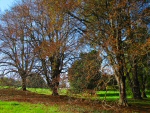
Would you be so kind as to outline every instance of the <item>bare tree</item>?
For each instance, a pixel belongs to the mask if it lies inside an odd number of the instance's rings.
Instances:
[[[15,75],[19,75],[21,77],[22,81],[22,88],[25,92],[26,88],[26,77],[33,73],[35,60],[35,55],[33,51],[33,49],[28,42],[30,41],[30,33],[28,30],[28,25],[29,23],[28,18],[29,16],[28,11],[29,11],[26,5],[21,5],[23,6],[17,5],[16,6],[11,9],[11,10],[6,12],[5,14],[1,15],[0,24],[1,24],[0,31],[0,38],[1,42],[0,51],[1,55],[0,66],[2,67],[1,70],[3,73],[3,74],[7,75],[9,73],[15,73]]]
[[[78,51],[77,51],[79,46],[78,43],[79,35],[81,34],[76,33],[76,30],[73,23],[75,23],[73,19],[69,17],[65,10],[67,4],[66,5],[67,2],[63,4],[61,2],[57,2],[54,0],[48,1],[44,1],[40,0],[42,1],[35,1],[30,10],[30,17],[32,17],[32,21],[31,25],[32,27],[31,32],[32,30],[31,36],[31,40],[30,44],[34,49],[34,51],[38,60],[38,64],[37,65],[38,69],[38,73],[40,73],[45,76],[48,86],[52,89],[53,93],[53,95],[58,95],[58,88],[60,80],[60,74],[66,71],[69,65],[69,63],[73,63],[72,62],[77,55]]]

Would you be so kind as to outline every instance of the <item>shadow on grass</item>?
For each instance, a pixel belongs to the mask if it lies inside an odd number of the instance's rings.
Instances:
[[[97,94],[97,96],[103,97],[107,96],[111,97],[115,96],[119,96],[119,93],[107,93],[105,94]]]
[[[150,98],[145,98],[143,99],[138,100],[136,99],[128,99],[128,102],[135,105],[142,106],[150,105]]]
[[[16,106],[21,105],[18,103],[12,103],[9,105]]]

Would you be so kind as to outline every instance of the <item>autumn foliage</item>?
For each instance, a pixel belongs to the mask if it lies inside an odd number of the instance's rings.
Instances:
[[[142,95],[145,95],[146,85],[146,81],[149,76],[149,66],[147,62],[149,62],[150,43],[149,32],[149,3],[144,0],[33,0],[23,0],[19,3],[18,3],[9,10],[1,14],[0,21],[0,60],[1,72],[5,75],[11,74],[21,78],[22,80],[22,89],[26,90],[27,77],[35,74],[36,73],[45,79],[48,87],[53,91],[53,95],[58,95],[58,91],[60,80],[60,74],[69,72],[68,76],[71,82],[80,78],[80,83],[74,85],[78,86],[80,84],[81,89],[94,89],[99,83],[100,75],[103,67],[110,68],[111,73],[113,73],[118,84],[120,94],[119,105],[128,106],[126,88],[128,83],[135,99],[142,99],[141,92],[142,90]],[[91,53],[87,53],[86,48],[92,49]],[[85,83],[83,84],[84,79]]]

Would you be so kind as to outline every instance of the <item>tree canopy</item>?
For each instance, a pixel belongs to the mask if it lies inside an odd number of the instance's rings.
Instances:
[[[94,50],[88,53],[81,53],[80,55],[80,59],[74,62],[72,66],[70,67],[68,72],[69,80],[71,87],[74,91],[75,92],[81,92],[87,89],[91,89],[92,90],[96,89],[101,77],[101,70],[100,72],[101,67],[101,63],[102,61],[100,57],[98,52]]]
[[[63,73],[69,72],[69,78],[73,87],[81,86],[81,88],[94,89],[99,83],[99,78],[101,78],[100,70],[102,61],[104,66],[111,67],[112,70],[119,87],[119,105],[128,106],[127,99],[126,87],[128,83],[135,99],[142,99],[141,93],[145,96],[146,85],[149,78],[149,66],[150,40],[149,25],[150,5],[148,1],[144,0],[68,0],[22,0],[22,1],[11,8],[11,9],[0,15],[0,60],[1,74],[6,75],[10,74],[21,77],[22,81],[22,89],[26,90],[26,82],[27,77],[33,75],[36,73],[45,79],[49,88],[53,91],[53,95],[58,95],[58,91],[60,80],[60,76]],[[93,51],[85,54],[86,48],[92,47]],[[76,80],[78,84],[74,84]]]

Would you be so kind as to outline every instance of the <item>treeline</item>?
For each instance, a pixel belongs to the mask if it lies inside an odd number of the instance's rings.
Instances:
[[[149,31],[149,21],[150,9],[149,2],[145,0],[68,0],[23,0],[19,3],[16,3],[11,9],[6,11],[0,15],[0,69],[1,73],[6,76],[10,73],[14,76],[21,78],[22,88],[25,92],[27,84],[27,77],[38,75],[45,80],[48,87],[53,91],[53,95],[58,95],[59,83],[63,84],[61,75],[64,73],[68,73],[68,77],[71,87],[83,87],[80,89],[93,89],[98,86],[99,87],[108,83],[110,79],[106,79],[105,74],[113,74],[119,88],[118,89],[120,93],[119,104],[124,106],[128,106],[127,99],[127,95],[126,91],[127,87],[127,83],[133,94],[133,98],[140,99],[146,96],[146,89],[148,88],[149,72],[150,36]]]
[[[2,77],[0,79],[0,86],[3,87],[7,87],[5,86],[12,87],[12,86],[15,87],[21,87],[21,81],[13,79],[14,78]]]
[[[45,82],[44,80],[41,76],[35,75],[33,76],[28,76],[26,80],[27,82],[26,81],[26,86],[29,88],[48,88],[46,84],[46,80]],[[0,80],[0,86],[3,87],[13,87],[18,88],[22,86],[21,81],[21,80],[17,78],[18,79],[16,79],[9,77],[1,77]]]

